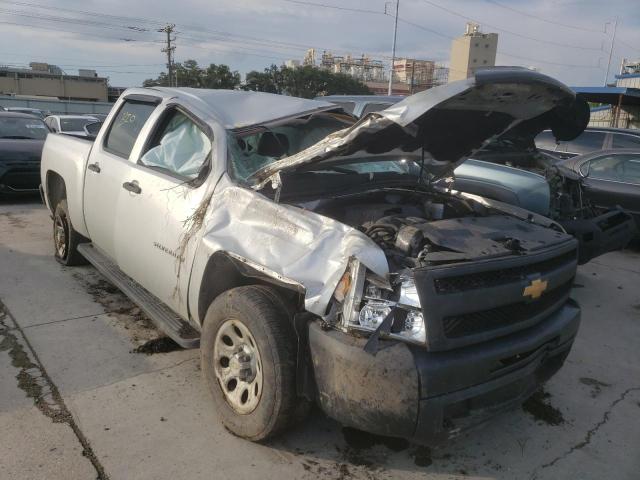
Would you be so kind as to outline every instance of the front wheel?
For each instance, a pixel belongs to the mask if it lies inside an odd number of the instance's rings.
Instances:
[[[295,416],[297,404],[295,381],[296,365],[295,338],[287,313],[273,291],[264,286],[245,286],[232,289],[219,296],[209,307],[204,322],[201,340],[201,361],[202,371],[222,422],[227,429],[236,435],[254,441],[260,441],[272,437],[287,427]]]
[[[53,229],[54,255],[57,261],[66,266],[73,266],[86,264],[87,262],[77,249],[78,244],[88,241],[87,239],[74,230],[70,220],[66,198],[58,202],[54,212]]]

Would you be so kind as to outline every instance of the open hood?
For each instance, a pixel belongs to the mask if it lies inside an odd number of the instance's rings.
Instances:
[[[564,84],[548,76],[521,67],[497,67],[477,70],[473,77],[415,94],[383,111],[367,115],[349,128],[333,133],[309,148],[265,166],[253,175],[258,190],[273,179],[278,183],[277,177],[280,172],[294,169],[299,166],[358,153],[380,154],[396,150],[411,152],[424,148],[426,172],[434,179],[447,176],[461,163],[495,138],[517,127],[529,133],[551,128],[558,140],[571,140],[583,131],[589,120],[589,106]]]

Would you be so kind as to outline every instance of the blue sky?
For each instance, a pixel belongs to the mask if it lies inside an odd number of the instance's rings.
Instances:
[[[194,59],[203,64],[224,63],[243,74],[252,69],[260,70],[272,63],[280,64],[287,59],[301,59],[307,47],[358,56],[364,53],[376,58],[389,59],[391,52],[393,17],[384,14],[385,0],[298,0],[240,0],[183,0],[179,2],[163,0],[50,0],[0,1],[0,64],[25,65],[31,60],[58,64],[70,74],[81,68],[94,68],[116,86],[134,86],[164,70],[165,57],[161,51],[164,34],[155,31],[165,22],[176,23],[176,60]],[[500,33],[497,64],[530,66],[572,85],[601,85],[604,80],[612,29],[610,23],[605,34],[605,23],[619,16],[618,41],[613,56],[610,79],[617,72],[622,57],[640,58],[640,4],[635,0],[582,1],[558,0],[401,0],[397,55],[448,62],[451,38],[462,34],[467,19],[479,21],[484,31]],[[387,10],[393,11],[392,2],[387,2]]]

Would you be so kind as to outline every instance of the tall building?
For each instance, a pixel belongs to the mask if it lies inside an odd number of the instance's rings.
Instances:
[[[451,55],[449,71],[449,82],[464,79],[470,77],[477,68],[494,66],[497,51],[498,37],[498,33],[482,33],[478,24],[470,22],[466,24],[465,34],[453,40],[451,47]]]
[[[434,78],[435,62],[428,60],[420,60],[414,59],[402,58],[394,61],[394,82],[398,82],[403,83],[409,86],[411,92],[420,91],[432,87],[434,83]]]

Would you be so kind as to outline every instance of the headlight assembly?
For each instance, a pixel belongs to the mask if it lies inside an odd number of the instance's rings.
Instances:
[[[346,293],[340,292],[340,296],[344,298],[342,313],[342,324],[344,328],[370,332],[375,331],[390,314],[393,318],[390,332],[386,335],[391,338],[424,345],[426,341],[426,328],[416,287],[412,278],[407,276],[401,277],[393,289],[390,285],[385,288],[379,277],[374,277],[358,262],[354,260],[345,276],[349,276],[349,281],[341,281],[341,289],[347,283],[350,288]]]

